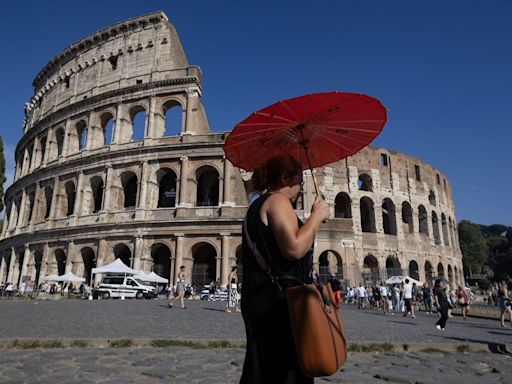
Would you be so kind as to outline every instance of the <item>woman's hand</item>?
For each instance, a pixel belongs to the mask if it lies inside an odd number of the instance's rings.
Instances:
[[[314,217],[320,221],[318,222],[322,222],[326,220],[330,217],[330,209],[327,203],[322,199],[317,196],[316,196],[313,204],[311,213],[311,217]]]

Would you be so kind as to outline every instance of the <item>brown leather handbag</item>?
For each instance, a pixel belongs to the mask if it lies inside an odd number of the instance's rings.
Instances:
[[[310,284],[287,288],[286,293],[290,318],[298,360],[301,370],[306,376],[313,377],[329,376],[337,372],[346,360],[347,352],[343,326],[335,301],[334,294],[329,283],[322,286]]]

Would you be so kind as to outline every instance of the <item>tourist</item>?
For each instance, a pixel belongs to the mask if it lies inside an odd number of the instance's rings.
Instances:
[[[171,299],[168,306],[173,309],[174,303],[175,301],[179,300],[181,305],[182,310],[183,309],[187,309],[186,308],[184,301],[186,287],[185,278],[185,266],[182,265],[178,274],[178,280],[176,289],[177,291],[177,296],[173,299],[171,294]]]
[[[432,295],[431,290],[427,282],[426,281],[423,285],[422,292],[422,297],[425,308],[426,313],[430,315],[432,312]]]
[[[440,318],[436,324],[436,328],[440,330],[445,330],[445,326],[448,319],[448,314],[449,304],[446,296],[445,289],[444,285],[441,279],[436,279],[433,292],[435,304],[438,312],[440,314]]]
[[[388,296],[388,290],[384,282],[382,281],[381,281],[379,289],[382,302],[383,311],[385,315],[389,315],[391,314],[389,301]]]
[[[13,297],[14,287],[12,283],[8,282],[6,284],[5,293],[8,298],[12,298]]]
[[[360,285],[357,289],[358,305],[358,309],[365,309],[366,305],[365,306],[366,296],[366,290],[362,283],[360,283]]]
[[[393,293],[393,304],[396,312],[400,313],[401,312],[400,303],[400,289],[398,285],[396,284],[394,284],[392,289]]]
[[[507,282],[503,280],[498,291],[498,305],[501,312],[500,317],[500,321],[501,327],[505,327],[505,314],[508,313],[510,322],[512,327],[512,303],[508,293],[508,289]]]
[[[469,311],[469,307],[470,301],[469,303],[469,298],[463,287],[460,285],[458,286],[457,295],[457,304],[461,307],[462,311],[463,320],[466,320],[467,314]]]
[[[234,308],[236,312],[240,312],[239,305],[238,281],[237,272],[237,266],[233,266],[228,276],[228,300],[225,311],[227,312],[231,312],[231,309]]]
[[[312,383],[313,379],[304,376],[299,367],[290,322],[287,304],[281,289],[291,285],[294,279],[304,283],[312,283],[312,248],[316,234],[322,222],[330,216],[330,210],[327,204],[317,197],[312,207],[310,215],[305,225],[298,219],[291,204],[302,190],[303,174],[300,164],[288,155],[271,158],[264,167],[255,170],[252,177],[252,182],[257,190],[266,190],[265,194],[252,203],[248,210],[246,220],[247,230],[242,237],[243,241],[243,266],[244,274],[241,303],[247,338],[246,354],[240,383]],[[249,245],[249,241],[255,244],[271,268],[271,274],[259,264]],[[273,281],[270,274],[293,277],[293,279],[280,279],[278,284]]]
[[[403,316],[406,317],[410,314],[414,320],[415,314],[413,304],[413,286],[408,278],[405,279],[405,283],[403,286],[403,295],[405,307],[405,310]]]
[[[23,280],[20,285],[19,290],[19,291],[21,298],[24,298],[25,296],[26,286],[26,282]]]

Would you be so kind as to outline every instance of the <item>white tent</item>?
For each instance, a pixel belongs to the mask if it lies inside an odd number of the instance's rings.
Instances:
[[[130,275],[135,275],[139,273],[139,271],[133,269],[125,265],[122,260],[118,258],[113,262],[107,265],[100,267],[92,269],[92,274],[114,273]]]
[[[153,272],[147,274],[141,271],[141,272],[133,277],[141,281],[147,282],[164,283],[168,283],[168,280],[160,276]]]
[[[66,273],[66,274],[59,276],[59,280],[56,281],[73,282],[85,282],[86,279],[75,275],[71,272]]]
[[[153,281],[159,283],[168,283],[168,279],[166,279],[160,276],[154,272],[152,272],[148,275],[152,280],[149,281]]]
[[[392,276],[386,280],[385,284],[396,284],[405,283],[405,280],[408,279],[410,284],[416,283],[416,286],[421,286],[423,283],[409,276],[405,275],[406,276]]]

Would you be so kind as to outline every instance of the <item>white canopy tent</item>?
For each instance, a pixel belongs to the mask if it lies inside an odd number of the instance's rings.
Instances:
[[[66,274],[59,276],[59,280],[56,281],[71,282],[85,282],[86,279],[75,275],[71,272],[66,273]]]
[[[164,283],[168,283],[168,280],[160,276],[154,272],[147,274],[141,271],[140,273],[134,276],[137,279],[145,282]]]
[[[91,274],[91,284],[94,280],[93,278],[94,274],[104,274],[108,273],[117,274],[123,274],[126,278],[126,275],[135,275],[139,274],[139,271],[133,269],[124,264],[121,259],[118,258],[113,262],[107,265],[100,267],[92,269]],[[124,300],[124,291],[122,297],[121,295],[121,300]],[[90,295],[88,299],[92,300],[92,295]]]
[[[416,286],[421,286],[423,283],[409,276],[405,275],[403,276],[392,276],[385,281],[386,284],[398,284],[405,283],[405,280],[408,279],[410,284],[416,283]]]

